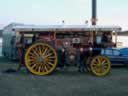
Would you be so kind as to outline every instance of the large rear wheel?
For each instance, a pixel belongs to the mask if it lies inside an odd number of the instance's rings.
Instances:
[[[28,70],[32,73],[36,75],[45,75],[49,74],[56,68],[57,62],[57,56],[56,52],[53,47],[52,47],[48,44],[37,42],[39,43],[36,43],[30,46],[27,50],[25,54],[25,64]]]
[[[93,74],[97,76],[103,76],[107,75],[110,71],[111,67],[111,63],[108,58],[104,56],[98,55],[99,56],[95,56],[92,60],[90,64],[90,67]]]

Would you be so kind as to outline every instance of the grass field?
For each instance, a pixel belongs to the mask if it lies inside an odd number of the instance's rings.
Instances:
[[[14,73],[5,73],[4,71],[9,68],[16,68],[18,64],[16,62],[12,62],[5,59],[6,58],[1,58],[0,61],[0,96],[128,96],[128,68],[123,67],[119,68],[121,67],[112,68],[110,74],[104,77],[97,77],[90,74],[86,72],[85,73],[81,73],[77,72],[77,68],[72,67],[65,71],[57,70],[52,74],[47,76],[36,76],[29,73],[24,69],[23,68],[20,72]]]

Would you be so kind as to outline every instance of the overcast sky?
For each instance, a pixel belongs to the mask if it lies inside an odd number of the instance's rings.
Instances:
[[[65,20],[66,24],[84,24],[85,20],[88,20],[90,23],[91,15],[91,1],[93,0],[0,0],[0,27],[2,27],[12,22],[16,22],[28,24],[35,24],[39,25],[50,24],[61,24],[61,20]],[[98,9],[97,15],[98,21],[98,25],[118,25],[122,27],[124,31],[125,30],[128,30],[128,0],[97,0],[98,4],[97,3]]]

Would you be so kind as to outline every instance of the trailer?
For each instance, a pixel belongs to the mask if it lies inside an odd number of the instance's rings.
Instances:
[[[15,24],[10,26],[5,27],[4,31],[3,32],[3,52],[2,50],[3,55],[9,58],[14,59],[19,59],[20,64],[20,68],[22,66],[27,68],[31,73],[38,75],[47,75],[51,73],[58,67],[62,67],[66,66],[66,64],[74,66],[77,66],[80,70],[84,70],[85,68],[90,72],[97,76],[103,76],[109,73],[111,67],[111,63],[107,57],[100,54],[102,49],[108,48],[112,48],[116,47],[116,44],[117,38],[115,38],[115,42],[112,42],[112,37],[113,35],[117,36],[117,32],[121,32],[121,27],[117,26],[103,26],[93,25],[89,26],[85,25],[45,25],[41,26],[33,25],[26,25],[22,24],[18,25]]]

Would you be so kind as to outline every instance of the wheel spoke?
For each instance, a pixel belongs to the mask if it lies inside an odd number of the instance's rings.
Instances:
[[[52,50],[47,50],[46,54],[47,54],[54,53],[50,51]]]
[[[32,62],[28,64],[30,65],[28,66],[32,66],[31,67],[35,65],[34,61],[32,64]]]
[[[52,66],[55,65],[50,62],[47,63]]]
[[[32,58],[34,59],[38,56],[32,55],[30,55],[29,53],[28,58]]]
[[[102,60],[102,65],[106,62],[107,62],[105,59],[103,62]]]
[[[44,56],[45,58],[50,56],[54,54],[53,53],[49,53],[49,54]]]
[[[38,46],[36,47],[35,48],[35,52],[39,54],[38,55],[40,54]]]
[[[93,62],[93,64],[98,64],[98,61],[95,59]]]
[[[36,59],[33,59],[29,58],[31,59],[27,61],[30,63],[33,62],[33,63],[37,63]]]
[[[56,60],[52,59],[48,59],[49,63],[50,61],[53,62]]]
[[[35,55],[35,56],[39,56],[39,55],[34,49],[32,50]]]
[[[54,59],[56,57],[53,56],[51,57],[47,57],[50,59]]]
[[[100,58],[97,58],[98,62],[99,65],[101,62]]]
[[[46,72],[48,72],[48,69],[46,65],[44,67]]]
[[[37,64],[35,62],[31,68],[32,68],[32,69],[36,67]]]
[[[32,52],[31,52],[28,54],[34,57],[37,56]]]
[[[51,68],[48,64],[47,64],[44,65],[46,66],[49,71]]]
[[[41,46],[38,46],[40,56],[41,54],[42,56]]]
[[[42,55],[45,56],[46,52],[47,52],[48,48],[45,48],[45,49]]]
[[[40,65],[38,63],[35,67],[35,71],[38,72],[39,70]]]
[[[45,72],[44,64],[41,64],[40,72]]]
[[[44,53],[45,49],[45,47],[43,45],[41,50],[42,54],[41,55]]]

